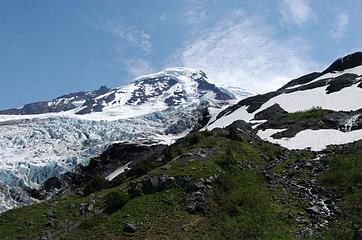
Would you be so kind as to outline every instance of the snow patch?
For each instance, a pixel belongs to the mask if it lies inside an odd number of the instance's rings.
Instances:
[[[117,169],[106,177],[106,178],[108,181],[112,181],[113,179],[121,174],[126,171],[130,169],[129,166],[129,164],[132,162],[129,162],[123,166],[121,166],[121,167]]]
[[[289,149],[303,149],[310,148],[314,151],[320,151],[324,149],[329,145],[337,145],[351,143],[362,139],[362,130],[357,130],[349,132],[342,132],[338,130],[333,129],[329,129],[311,130],[310,129],[301,131],[291,138],[275,139],[271,137],[275,133],[283,131],[285,129],[268,129],[264,131],[258,131],[258,136],[261,138],[270,142],[278,144]]]
[[[285,111],[292,113],[292,112],[303,111],[308,110],[314,107],[320,107],[324,109],[328,109],[336,111],[353,111],[357,110],[361,108],[362,98],[362,88],[358,88],[358,84],[355,84],[349,87],[346,87],[337,92],[334,92],[330,94],[326,94],[326,87],[321,87],[309,90],[292,92],[293,93],[285,93],[277,96],[271,99],[265,103],[260,107],[256,113],[266,109],[271,106],[275,104],[279,104]]]
[[[206,128],[207,130],[211,130],[217,128],[224,128],[228,126],[237,120],[243,120],[249,122],[254,116],[254,114],[251,114],[246,111],[247,107],[248,106],[242,106],[233,112],[220,118],[212,123],[208,126]]]

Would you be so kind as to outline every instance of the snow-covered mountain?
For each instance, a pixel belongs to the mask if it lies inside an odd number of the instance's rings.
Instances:
[[[28,196],[27,191],[31,188],[36,188],[47,179],[73,169],[78,164],[87,164],[91,157],[98,155],[108,146],[115,142],[129,142],[149,144],[161,143],[168,144],[195,129],[202,127],[211,118],[222,110],[234,103],[238,98],[252,94],[242,90],[236,93],[234,88],[232,92],[209,83],[204,72],[186,68],[170,68],[157,73],[143,76],[137,78],[127,85],[112,89],[102,87],[96,91],[71,93],[49,101],[28,104],[21,108],[0,111],[0,212],[18,206],[24,205],[35,201]]]
[[[277,91],[251,97],[242,100],[237,104],[226,109],[217,116],[215,121],[209,124],[206,128],[211,129],[219,127],[226,127],[236,120],[244,120],[255,124],[255,127],[259,129],[259,136],[267,140],[292,149],[301,149],[309,147],[315,150],[321,150],[331,144],[341,144],[351,142],[362,139],[362,52],[356,52],[356,53],[346,56],[337,60],[324,71],[312,73],[291,81]],[[301,113],[309,111],[322,115],[317,123],[312,127],[311,120],[305,119],[299,125],[294,122],[289,125],[285,123],[281,124],[281,117],[278,125],[276,120],[277,116],[283,116],[288,113]],[[277,138],[275,134],[278,134],[283,137]]]
[[[212,101],[220,101],[231,100],[250,96],[251,93],[241,89],[231,87],[229,92],[227,88],[219,88],[207,81],[206,75],[203,71],[186,68],[169,68],[160,72],[139,77],[135,79],[129,84],[113,89],[102,86],[98,90],[87,92],[77,92],[61,96],[50,101],[46,101],[27,104],[20,108],[0,111],[1,115],[22,115],[51,113],[66,112],[70,114],[81,115],[92,113],[92,117],[99,118],[107,118],[107,116],[117,116],[118,119],[138,116],[159,110],[163,110],[169,107],[177,106],[187,103],[197,102],[202,98]],[[93,114],[97,112],[101,114]]]

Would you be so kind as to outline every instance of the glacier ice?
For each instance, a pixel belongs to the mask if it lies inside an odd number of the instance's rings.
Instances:
[[[115,142],[139,142],[143,140],[160,143],[168,143],[173,139],[183,136],[196,126],[202,118],[203,111],[209,106],[206,102],[200,102],[152,113],[139,117],[112,121],[102,120],[87,120],[61,116],[38,119],[33,119],[5,122],[4,121],[0,127],[0,212],[12,208],[29,204],[35,201],[25,194],[27,189],[39,187],[46,179],[73,170],[77,164],[87,164],[91,157],[98,155],[108,146]]]

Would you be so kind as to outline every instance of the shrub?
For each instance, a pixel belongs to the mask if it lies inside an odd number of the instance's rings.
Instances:
[[[226,169],[232,167],[236,165],[237,161],[231,148],[229,147],[228,147],[225,153],[225,156],[218,160],[217,159],[217,163],[222,169]]]
[[[221,217],[217,222],[219,230],[226,239],[290,239],[286,223],[282,221],[284,217],[276,208],[269,193],[264,184],[263,176],[255,170],[246,170],[228,169],[217,178],[216,187],[217,200]]]
[[[128,201],[129,200],[129,196],[125,193],[118,190],[114,190],[110,192],[105,196],[105,201],[106,207],[105,209],[107,213],[112,213],[122,208]]]
[[[239,141],[242,140],[238,134],[238,131],[236,127],[235,126],[231,126],[229,129],[229,134],[228,136],[230,139]]]
[[[129,177],[139,177],[148,173],[148,172],[161,165],[161,163],[148,160],[150,161],[143,161],[136,164],[136,165],[126,172],[126,176]]]
[[[164,153],[163,164],[165,164],[170,161],[175,157],[176,157],[177,154],[175,148],[170,146],[169,146]]]
[[[194,145],[200,143],[202,139],[202,135],[199,133],[195,133],[191,136],[190,141],[190,145]]]
[[[88,195],[102,189],[109,187],[110,185],[109,181],[105,179],[98,173],[97,172],[93,180],[86,184],[86,185],[84,188],[84,194],[87,195]]]

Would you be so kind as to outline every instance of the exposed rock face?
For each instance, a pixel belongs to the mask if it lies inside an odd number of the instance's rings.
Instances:
[[[161,145],[149,146],[133,144],[121,143],[117,143],[112,145],[97,158],[93,158],[88,166],[85,167],[87,172],[96,171],[100,171],[104,177],[109,174],[115,169],[124,165],[132,161],[132,164],[128,167],[133,168],[131,167],[141,161],[149,161],[158,159],[162,156],[162,152],[166,149],[167,145]]]
[[[281,108],[279,104],[275,104],[270,107],[264,110],[259,112],[254,116],[254,120],[268,120],[274,118],[278,118],[288,113],[283,109]]]
[[[230,138],[235,139],[249,141],[252,139],[255,139],[255,134],[256,136],[257,130],[255,129],[253,129],[251,124],[241,120],[238,120],[234,122],[233,123],[225,129],[229,131]]]
[[[98,108],[95,106],[99,104],[95,99],[111,90],[104,86],[101,86],[98,90],[87,92],[82,91],[63,95],[50,101],[37,102],[24,105],[22,108],[16,109],[1,110],[0,114],[21,115],[36,114],[48,113],[61,112],[71,110],[76,108],[80,104],[85,107],[78,113],[82,114],[90,113],[92,108]]]
[[[125,143],[118,143],[112,145],[98,157],[92,159],[87,166],[78,165],[75,171],[71,172],[67,172],[57,177],[53,177],[44,182],[40,189],[29,189],[28,193],[34,198],[42,200],[46,198],[47,195],[52,195],[59,192],[74,191],[88,182],[95,178],[96,175],[99,174],[104,177],[106,177],[114,171],[128,163],[132,163],[128,166],[131,168],[141,161],[156,161],[162,156],[166,146],[164,145],[159,145],[149,146]],[[157,184],[156,188],[169,184],[172,184],[172,179],[166,177],[162,177],[155,180]]]
[[[151,98],[154,98],[161,95],[164,91],[167,91],[172,87],[178,83],[178,80],[170,77],[169,76],[166,76],[162,77],[157,77],[141,80],[135,82],[135,84],[138,88],[137,89],[133,91],[132,96],[127,102],[129,104],[135,104],[140,105],[146,102]],[[148,89],[151,85],[153,88],[153,92],[149,93],[148,94],[149,89]],[[173,102],[173,105],[177,105],[181,103],[181,102],[175,103],[177,102]]]
[[[338,59],[324,71],[322,72],[323,74],[326,73],[336,71],[340,71],[358,66],[362,65],[362,52],[358,52],[354,53]]]
[[[143,192],[147,194],[158,192],[172,187],[175,185],[175,179],[174,177],[164,176],[151,176],[153,177],[148,177],[145,181],[144,179],[143,188]]]
[[[48,179],[44,182],[43,187],[46,191],[49,191],[51,189],[61,189],[62,187],[62,182],[59,178],[55,177],[53,177]]]
[[[292,80],[285,85],[277,91],[285,89],[298,85],[302,85],[308,83],[317,78],[321,76],[323,74],[318,72],[315,72],[308,74],[293,80]]]
[[[346,112],[337,112],[330,110],[318,110],[322,112],[319,117],[303,119],[287,120],[284,119],[285,113],[278,114],[277,110],[275,110],[275,115],[269,108],[257,114],[258,118],[268,120],[267,122],[261,124],[256,128],[261,130],[270,129],[287,129],[283,131],[275,134],[274,133],[273,138],[293,137],[299,132],[303,130],[310,129],[314,130],[323,129],[332,129],[339,130],[345,132],[361,129],[362,125],[362,110]],[[264,115],[265,112],[270,112],[270,115]],[[314,111],[318,111],[317,109]]]
[[[354,74],[349,74],[347,73],[335,78],[330,80],[329,83],[328,87],[326,89],[328,94],[335,92],[337,92],[346,87],[350,87],[351,86],[357,82],[361,80],[359,78],[358,80],[358,75]]]

